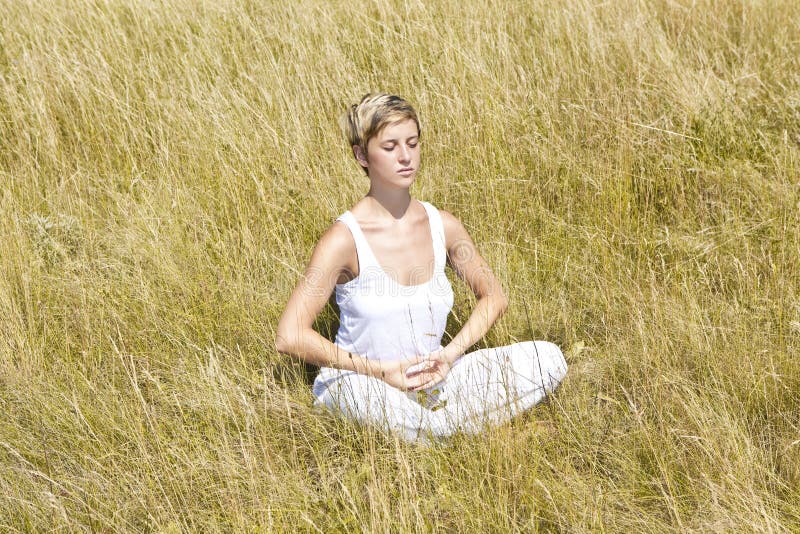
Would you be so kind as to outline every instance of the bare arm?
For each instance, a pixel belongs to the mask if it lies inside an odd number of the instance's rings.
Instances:
[[[507,308],[508,302],[499,282],[477,250],[470,236],[459,220],[449,212],[441,211],[445,234],[449,262],[460,278],[466,282],[478,299],[467,321],[443,351],[446,359],[451,364],[461,356],[471,346],[480,340]]]
[[[312,329],[313,322],[328,300],[335,286],[337,278],[347,268],[348,250],[348,230],[341,225],[334,225],[326,231],[317,244],[306,269],[290,297],[278,325],[275,341],[276,348],[279,352],[297,357],[311,364],[349,370],[364,374],[369,374],[369,363],[360,355],[348,353]]]

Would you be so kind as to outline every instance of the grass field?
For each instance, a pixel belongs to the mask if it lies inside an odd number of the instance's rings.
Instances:
[[[0,1],[0,532],[457,531],[775,532],[800,530],[800,2],[792,1],[419,1],[396,2],[113,0]],[[555,396],[511,424],[425,449],[313,410],[306,368],[273,350],[275,324],[316,240],[328,225],[366,192],[367,181],[350,154],[337,121],[347,106],[369,90],[395,91],[416,105],[422,121],[423,166],[412,194],[460,217],[510,295],[510,309],[485,339],[486,346],[542,338],[564,347],[571,372]],[[456,283],[456,304],[448,329],[452,335],[469,314],[472,297]],[[329,308],[317,324],[329,336],[335,327],[335,311]]]

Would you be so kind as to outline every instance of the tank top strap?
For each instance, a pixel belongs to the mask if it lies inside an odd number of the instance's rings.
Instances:
[[[436,208],[429,203],[424,201],[420,201],[423,205],[427,212],[433,240],[435,266],[437,270],[443,270],[445,266],[447,253],[445,233],[441,216],[437,208]]]
[[[349,210],[339,216],[336,220],[344,223],[350,231],[354,239],[358,258],[359,274],[364,273],[371,269],[381,269],[361,229],[354,216]]]

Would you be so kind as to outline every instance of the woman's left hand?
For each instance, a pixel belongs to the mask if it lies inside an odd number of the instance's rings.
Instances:
[[[443,381],[449,372],[451,365],[449,361],[445,356],[444,351],[440,350],[427,355],[424,361],[409,368],[406,375],[409,377],[414,376],[421,376],[425,378],[424,382],[409,391],[417,391],[431,387]]]

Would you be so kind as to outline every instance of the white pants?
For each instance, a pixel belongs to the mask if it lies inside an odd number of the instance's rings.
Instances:
[[[353,372],[325,368],[313,385],[316,402],[353,419],[395,432],[409,441],[449,436],[455,432],[478,433],[488,424],[503,423],[535,405],[556,388],[566,374],[567,366],[561,351],[556,345],[545,341],[529,341],[506,346],[480,350],[464,355],[454,363],[444,381],[422,392],[403,392],[379,379]]]

